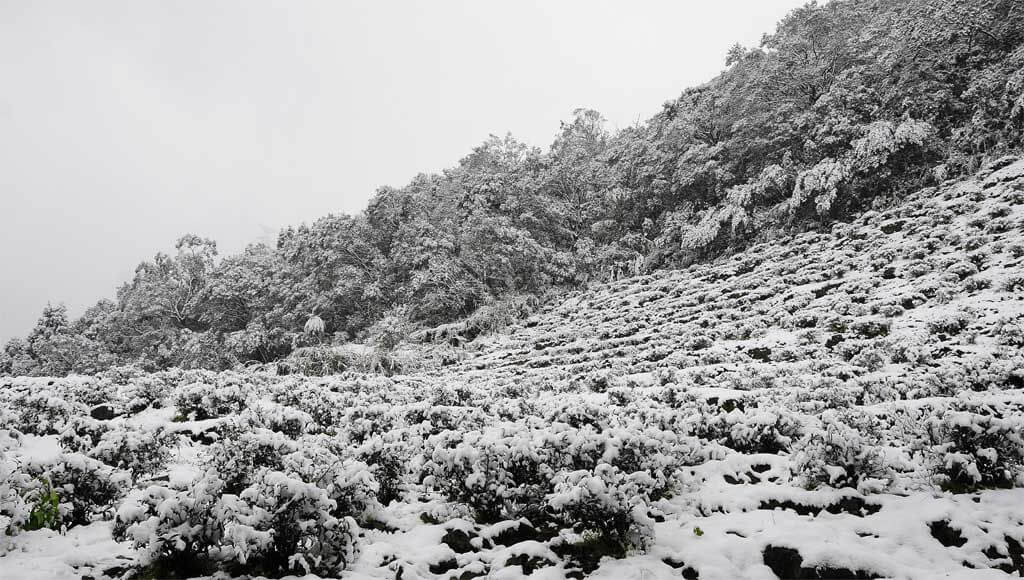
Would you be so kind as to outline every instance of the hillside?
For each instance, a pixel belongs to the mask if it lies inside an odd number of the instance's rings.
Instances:
[[[895,205],[819,231],[776,238],[710,263],[599,284],[552,301],[515,327],[471,341],[458,362],[412,375],[311,377],[235,371],[171,370],[148,374],[129,368],[61,379],[15,377],[0,382],[0,523],[9,528],[0,562],[3,578],[143,577],[306,573],[343,578],[726,578],[995,578],[1024,574],[1024,209],[1024,160],[1004,158],[972,178],[917,191]]]
[[[499,338],[477,341],[476,350],[455,372],[503,384],[524,376],[558,379],[645,380],[635,376],[665,368],[684,369],[689,375],[735,382],[740,389],[764,368],[792,368],[794,373],[826,368],[833,375],[862,375],[864,367],[915,384],[937,364],[959,364],[989,356],[1001,346],[1015,347],[1023,266],[1019,179],[1024,163],[1007,159],[994,165],[1008,164],[977,179],[921,190],[893,209],[867,212],[852,222],[835,224],[830,230],[771,240],[724,259],[679,270],[620,280],[569,295]],[[894,346],[906,352],[906,360],[891,360]]]
[[[380,187],[358,215],[330,215],[282,229],[273,244],[253,244],[238,254],[223,256],[213,239],[185,233],[171,249],[142,262],[114,293],[73,319],[61,304],[48,305],[26,337],[11,339],[0,352],[0,376],[59,376],[94,373],[130,364],[148,372],[174,368],[221,370],[282,360],[302,348],[381,344],[380,336],[402,326],[426,328],[455,323],[507,301],[568,293],[627,270],[636,273],[682,268],[798,232],[822,230],[947,180],[965,178],[996,159],[1024,150],[1024,8],[1018,0],[835,0],[809,3],[790,12],[755,47],[734,46],[724,57],[720,74],[671,98],[651,119],[613,131],[598,111],[578,108],[554,131],[551,143],[540,148],[508,136],[490,136],[451,166],[417,176],[405,185]]]

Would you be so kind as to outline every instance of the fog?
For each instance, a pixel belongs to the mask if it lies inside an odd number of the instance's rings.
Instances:
[[[0,0],[0,342],[29,331],[46,302],[64,302],[75,316],[100,297],[110,297],[141,260],[172,249],[177,236],[189,232],[216,239],[223,255],[257,240],[273,241],[279,228],[335,212],[359,212],[379,185],[402,185],[416,174],[451,166],[489,135],[509,132],[530,144],[546,147],[575,107],[595,108],[619,129],[647,118],[687,87],[702,83],[721,70],[730,44],[755,45],[798,0],[641,1],[305,2],[23,2]]]

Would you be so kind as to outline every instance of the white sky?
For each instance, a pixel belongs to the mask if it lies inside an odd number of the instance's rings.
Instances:
[[[341,1],[321,2],[0,0],[0,342],[29,331],[46,302],[65,302],[75,315],[130,277],[136,264],[159,251],[172,251],[177,236],[189,232],[217,239],[222,253],[233,252],[282,228],[334,212],[359,212],[379,185],[402,185],[416,174],[451,166],[489,135],[508,132],[533,145],[546,147],[575,107],[596,108],[618,128],[649,117],[686,87],[702,83],[722,69],[727,48],[736,41],[751,47],[801,0],[627,1]]]

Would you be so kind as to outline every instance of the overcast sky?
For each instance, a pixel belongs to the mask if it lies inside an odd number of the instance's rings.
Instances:
[[[509,132],[531,144],[546,147],[575,107],[595,108],[620,129],[648,117],[686,87],[702,83],[722,69],[727,48],[736,41],[751,47],[801,0],[630,1],[346,1],[316,2],[214,1],[0,1],[0,341],[28,332],[46,302],[65,302],[75,315],[130,277],[136,264],[159,251],[172,251],[177,236],[189,232],[217,239],[222,255],[262,238],[272,240],[281,226],[312,220],[331,212],[359,212],[379,185],[402,185],[416,174],[451,166],[489,135]]]

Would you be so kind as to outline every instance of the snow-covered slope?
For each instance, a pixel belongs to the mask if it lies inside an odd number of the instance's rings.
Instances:
[[[311,378],[250,373],[165,372],[147,376],[128,372],[56,380],[19,378],[0,383],[1,420],[12,430],[0,443],[0,513],[22,527],[47,476],[58,490],[70,530],[65,537],[46,530],[16,533],[0,561],[0,578],[160,574],[178,557],[197,561],[191,572],[275,573],[311,571],[348,578],[703,578],[997,578],[1024,570],[1024,161],[1006,159],[967,181],[920,192],[897,205],[822,232],[775,240],[717,262],[595,286],[549,306],[506,333],[476,339],[463,361],[411,376]]]

